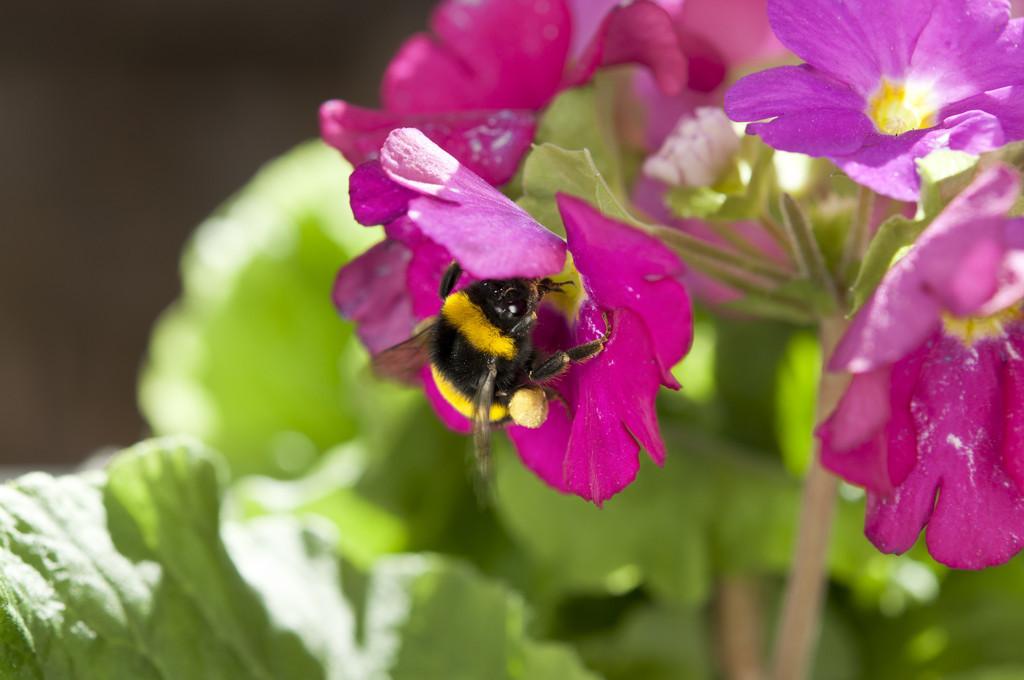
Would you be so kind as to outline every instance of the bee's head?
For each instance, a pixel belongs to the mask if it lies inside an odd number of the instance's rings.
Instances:
[[[511,279],[509,280],[484,280],[473,285],[467,291],[472,301],[482,309],[490,321],[503,331],[527,330],[533,325],[520,323],[526,315],[531,314],[535,311],[537,294],[530,282],[522,279]]]

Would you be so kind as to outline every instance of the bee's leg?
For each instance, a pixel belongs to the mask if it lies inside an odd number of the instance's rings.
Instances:
[[[550,387],[545,386],[543,388],[546,398],[549,402],[556,401],[562,404],[568,413],[570,411],[568,403],[561,393]]]
[[[562,293],[562,288],[566,286],[576,286],[575,282],[570,280],[564,281],[555,281],[549,278],[544,278],[539,281],[537,287],[539,293],[541,297],[551,292]]]
[[[601,338],[569,349],[558,352],[534,364],[528,373],[530,379],[536,382],[540,382],[554,378],[564,372],[571,364],[585,361],[597,355],[603,350],[611,335],[611,324],[607,314],[602,314],[606,329]]]
[[[453,261],[447,269],[442,277],[439,289],[439,295],[442,300],[446,299],[451,293],[460,278],[462,274],[462,269],[458,262]]]
[[[536,311],[531,311],[522,317],[508,332],[509,335],[516,337],[523,333],[524,333],[536,323],[538,318]]]

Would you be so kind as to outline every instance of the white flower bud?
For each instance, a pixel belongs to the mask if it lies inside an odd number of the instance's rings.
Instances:
[[[657,153],[647,158],[643,166],[643,174],[672,186],[700,187],[713,185],[723,175],[739,149],[740,139],[731,122],[721,108],[699,107],[691,115],[682,117],[668,136]]]

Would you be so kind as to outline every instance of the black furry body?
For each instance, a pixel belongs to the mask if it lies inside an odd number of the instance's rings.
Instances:
[[[506,406],[514,390],[529,382],[529,373],[535,359],[535,352],[531,338],[533,322],[524,323],[523,319],[535,313],[535,283],[521,278],[502,281],[484,281],[472,284],[463,291],[474,305],[480,309],[491,324],[514,342],[515,352],[511,359],[486,352],[474,346],[462,331],[441,313],[432,331],[433,336],[430,348],[430,363],[453,387],[472,400],[478,392],[482,376],[487,374],[489,364],[493,361],[496,367],[494,403]]]

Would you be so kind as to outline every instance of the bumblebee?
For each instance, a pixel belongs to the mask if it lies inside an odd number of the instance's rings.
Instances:
[[[454,290],[463,271],[456,261],[447,269],[440,283],[439,293],[442,303],[440,314],[421,323],[410,339],[376,355],[373,360],[374,370],[379,376],[414,384],[423,366],[428,364],[439,392],[454,409],[472,421],[475,455],[480,476],[488,480],[490,472],[490,428],[510,422],[529,428],[539,428],[547,418],[549,399],[561,397],[544,384],[566,371],[572,363],[585,361],[601,353],[610,336],[611,326],[605,316],[605,334],[596,340],[548,355],[540,353],[533,345],[532,332],[537,322],[539,305],[546,295],[560,292],[572,282],[557,282],[547,278],[490,280],[478,281],[459,291]]]

